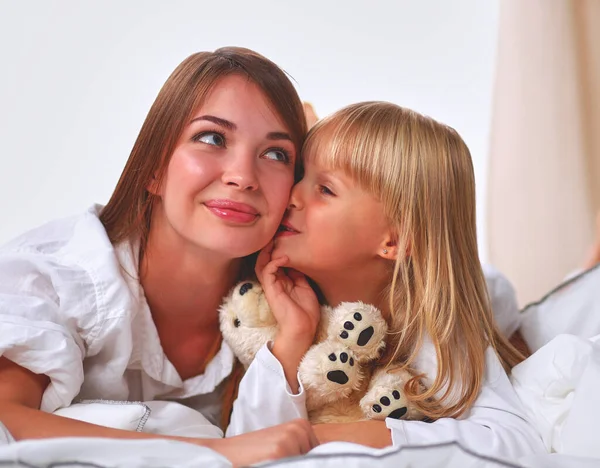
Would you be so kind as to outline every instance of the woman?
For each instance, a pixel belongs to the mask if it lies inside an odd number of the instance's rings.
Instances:
[[[248,49],[226,48],[189,56],[169,77],[151,108],[112,197],[104,208],[95,207],[81,216],[49,223],[14,240],[0,251],[0,419],[16,440],[65,436],[128,438],[149,438],[157,436],[106,428],[53,415],[52,411],[70,404],[75,399],[141,400],[184,400],[213,422],[230,411],[220,404],[234,362],[230,349],[222,345],[217,310],[222,298],[252,262],[247,257],[262,248],[275,234],[287,204],[306,127],[302,105],[291,82],[275,64]],[[285,426],[229,439],[206,440],[178,439],[211,447],[237,464],[248,464],[268,458],[305,453],[317,443],[308,423],[295,420]],[[277,356],[264,349],[264,360],[276,370],[263,385],[286,386],[285,378]],[[285,342],[278,344],[277,352],[287,354]],[[243,408],[231,416],[244,420]],[[259,366],[255,366],[259,378],[265,378]]]

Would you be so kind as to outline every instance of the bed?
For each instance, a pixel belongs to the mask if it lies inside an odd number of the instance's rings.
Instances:
[[[377,450],[346,443],[333,443],[319,446],[307,456],[265,463],[260,466],[284,468],[298,467],[337,467],[352,468],[376,466],[393,468],[412,467],[428,468],[447,467],[583,468],[600,466],[600,437],[594,423],[600,420],[600,283],[600,265],[572,277],[555,288],[539,301],[525,307],[520,314],[520,330],[533,355],[513,369],[511,377],[515,390],[527,409],[528,417],[538,429],[548,450],[547,454],[533,455],[517,460],[502,460],[469,450],[454,442],[433,445],[393,447]],[[141,467],[186,467],[197,466],[228,467],[228,461],[211,450],[179,442],[150,440],[130,441],[103,439],[67,438],[14,442],[7,430],[0,425],[0,466],[29,467],[110,467],[114,466]],[[178,426],[180,435],[203,437],[221,437],[222,433],[197,413],[178,404],[161,402],[134,403],[95,401],[83,402],[63,410],[62,415],[101,423],[107,426],[158,433]]]

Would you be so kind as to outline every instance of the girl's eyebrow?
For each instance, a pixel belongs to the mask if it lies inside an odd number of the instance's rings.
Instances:
[[[211,115],[202,115],[191,120],[190,124],[197,121],[208,121],[225,128],[231,131],[237,130],[237,125],[225,119],[221,118]],[[275,141],[280,140],[287,140],[291,142],[293,141],[291,137],[288,133],[284,132],[270,132],[266,135],[266,139]]]
[[[320,171],[320,172],[319,176],[332,182],[335,183],[339,184],[345,187],[347,186],[346,182],[335,171],[328,170]]]

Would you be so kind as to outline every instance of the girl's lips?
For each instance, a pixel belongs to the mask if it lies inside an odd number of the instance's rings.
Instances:
[[[282,237],[293,236],[299,234],[298,232],[289,231],[283,230],[278,230],[275,235],[276,238]]]
[[[234,223],[247,224],[254,222],[261,214],[253,207],[247,204],[225,199],[216,199],[205,202],[204,204],[210,212],[220,218]]]
[[[276,237],[292,236],[293,235],[299,234],[299,230],[298,232],[289,222],[283,222],[280,226],[275,236]]]

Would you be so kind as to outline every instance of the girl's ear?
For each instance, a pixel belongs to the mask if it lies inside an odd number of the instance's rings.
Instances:
[[[394,260],[394,262],[397,258],[397,247],[396,245],[392,245],[389,243],[384,243],[378,253],[379,256],[387,260]]]
[[[394,232],[390,231],[385,236],[379,247],[378,254],[381,258],[388,260],[396,260],[398,255],[398,247],[397,236]]]
[[[378,255],[382,258],[389,260],[397,260],[399,253],[399,244],[398,237],[396,233],[390,232],[386,236],[380,245],[380,250],[379,248]],[[401,253],[403,256],[403,258],[410,256],[410,244],[407,244],[405,252]]]

